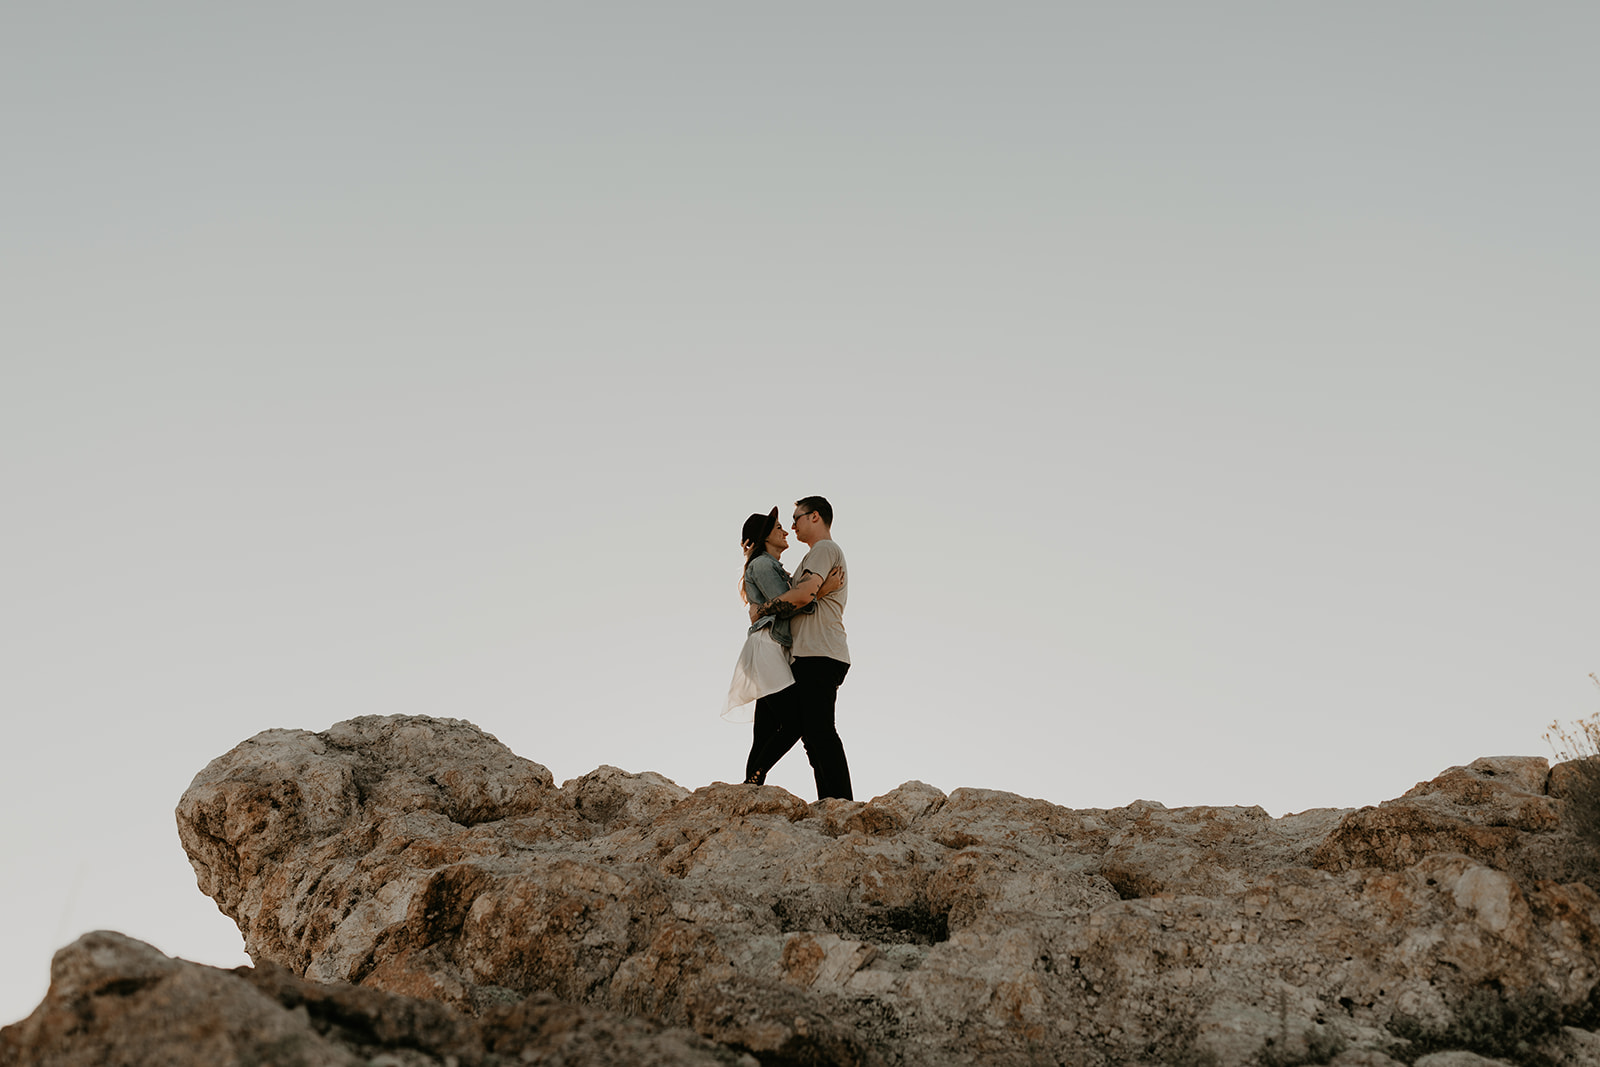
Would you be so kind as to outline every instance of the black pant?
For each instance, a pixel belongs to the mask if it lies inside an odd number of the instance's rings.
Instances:
[[[847,759],[835,726],[836,693],[850,665],[827,657],[797,657],[792,664],[796,684],[756,702],[753,744],[747,763],[746,780],[764,781],[771,768],[799,741],[803,742],[813,770],[819,799],[834,798],[853,799]]]

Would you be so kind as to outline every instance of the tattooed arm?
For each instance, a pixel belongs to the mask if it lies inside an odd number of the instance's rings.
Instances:
[[[811,572],[807,572],[788,593],[772,599],[763,604],[750,606],[751,623],[763,615],[772,614],[780,618],[787,618],[801,611],[815,599],[833,592],[843,585],[843,570],[836,564],[829,572],[825,579]]]
[[[815,581],[796,586],[781,565],[774,558],[758,558],[747,565],[744,592],[752,625],[765,616],[785,619],[800,611],[805,611],[815,594]]]
[[[787,593],[761,604],[749,603],[749,616],[752,624],[758,619],[765,615],[773,615],[780,619],[788,618],[797,613],[804,611],[807,604],[794,604],[789,600],[790,594]]]
[[[811,603],[822,580],[816,575],[808,574],[804,579],[798,582],[790,590],[759,605],[752,605],[753,619],[766,615],[774,615],[780,618],[788,618]]]
[[[752,624],[764,615],[772,615],[780,619],[788,618],[803,610],[803,606],[798,606],[787,603],[780,597],[759,605],[753,604],[749,605],[749,613]]]
[[[825,579],[809,571],[787,592],[760,605],[750,604],[750,615],[752,623],[763,615],[775,615],[779,618],[787,618],[805,609],[814,599],[832,592],[843,584],[843,575],[840,567],[834,566]]]

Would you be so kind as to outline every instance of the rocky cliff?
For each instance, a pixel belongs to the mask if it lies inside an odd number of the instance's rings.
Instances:
[[[0,1033],[0,1063],[103,1061],[40,1058],[132,1028],[143,997],[160,1019],[203,1009],[171,1007],[184,985],[215,984],[208,1034],[269,1034],[314,1051],[277,1062],[410,1062],[893,1064],[1457,1064],[1480,1062],[1599,1064],[1600,897],[1574,877],[1576,848],[1560,823],[1563,768],[1527,757],[1480,758],[1372,809],[1310,811],[1273,820],[1258,808],[1133,806],[1076,811],[998,791],[906,785],[866,802],[805,802],[778,788],[715,784],[691,792],[658,775],[604,767],[564,785],[465,721],[367,716],[318,732],[268,730],[214,761],[195,778],[177,808],[179,830],[202,889],[238,924],[257,967],[228,973],[173,961],[116,935],[92,935],[58,956],[50,995],[34,1016]]]

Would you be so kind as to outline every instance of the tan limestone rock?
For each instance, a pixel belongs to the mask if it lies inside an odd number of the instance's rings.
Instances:
[[[1528,834],[1548,833],[1558,827],[1558,803],[1543,792],[1549,776],[1547,761],[1536,757],[1492,757],[1477,760],[1465,767],[1451,767],[1434,779],[1419,784],[1399,798],[1346,814],[1337,829],[1318,846],[1311,864],[1330,870],[1370,867],[1400,870],[1435,852],[1458,852],[1503,869],[1515,862]]]
[[[0,1064],[4,1067],[349,1067],[493,1067],[510,1063],[558,1063],[571,1067],[611,1067],[629,1064],[654,1067],[755,1067],[755,1060],[715,1046],[691,1033],[561,1002],[545,993],[486,1009],[474,1018],[428,1000],[414,1000],[364,988],[307,982],[272,964],[229,971],[171,959],[150,946],[113,932],[89,933],[55,955],[46,999],[27,1019],[0,1030]]]
[[[1317,810],[1275,819],[1255,807],[1069,809],[1003,792],[908,783],[876,799],[808,804],[778,788],[715,784],[689,792],[659,775],[604,767],[555,788],[546,772],[464,722],[400,717],[356,719],[321,734],[274,730],[240,746],[202,770],[178,807],[180,831],[204,890],[238,923],[251,953],[310,977],[427,997],[479,1015],[534,992],[674,1024],[767,1062],[924,1064],[1163,1063],[1190,1056],[1245,1063],[1274,1041],[1287,1048],[1344,1041],[1350,1067],[1396,1050],[1395,1019],[1447,1020],[1471,990],[1542,991],[1576,1019],[1600,981],[1600,896],[1560,877],[1560,800],[1543,793],[1551,774],[1542,759],[1499,756],[1448,770],[1397,799],[1362,811]]]

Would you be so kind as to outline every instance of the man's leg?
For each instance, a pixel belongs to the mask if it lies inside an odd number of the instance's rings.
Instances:
[[[745,783],[750,784],[764,784],[768,772],[802,737],[795,710],[797,687],[792,685],[783,690],[758,699],[756,703],[752,746],[747,761]]]
[[[846,755],[835,725],[836,692],[849,668],[848,664],[825,657],[798,657],[792,662],[798,694],[796,714],[809,760],[813,768],[819,799],[832,798],[854,799]]]

